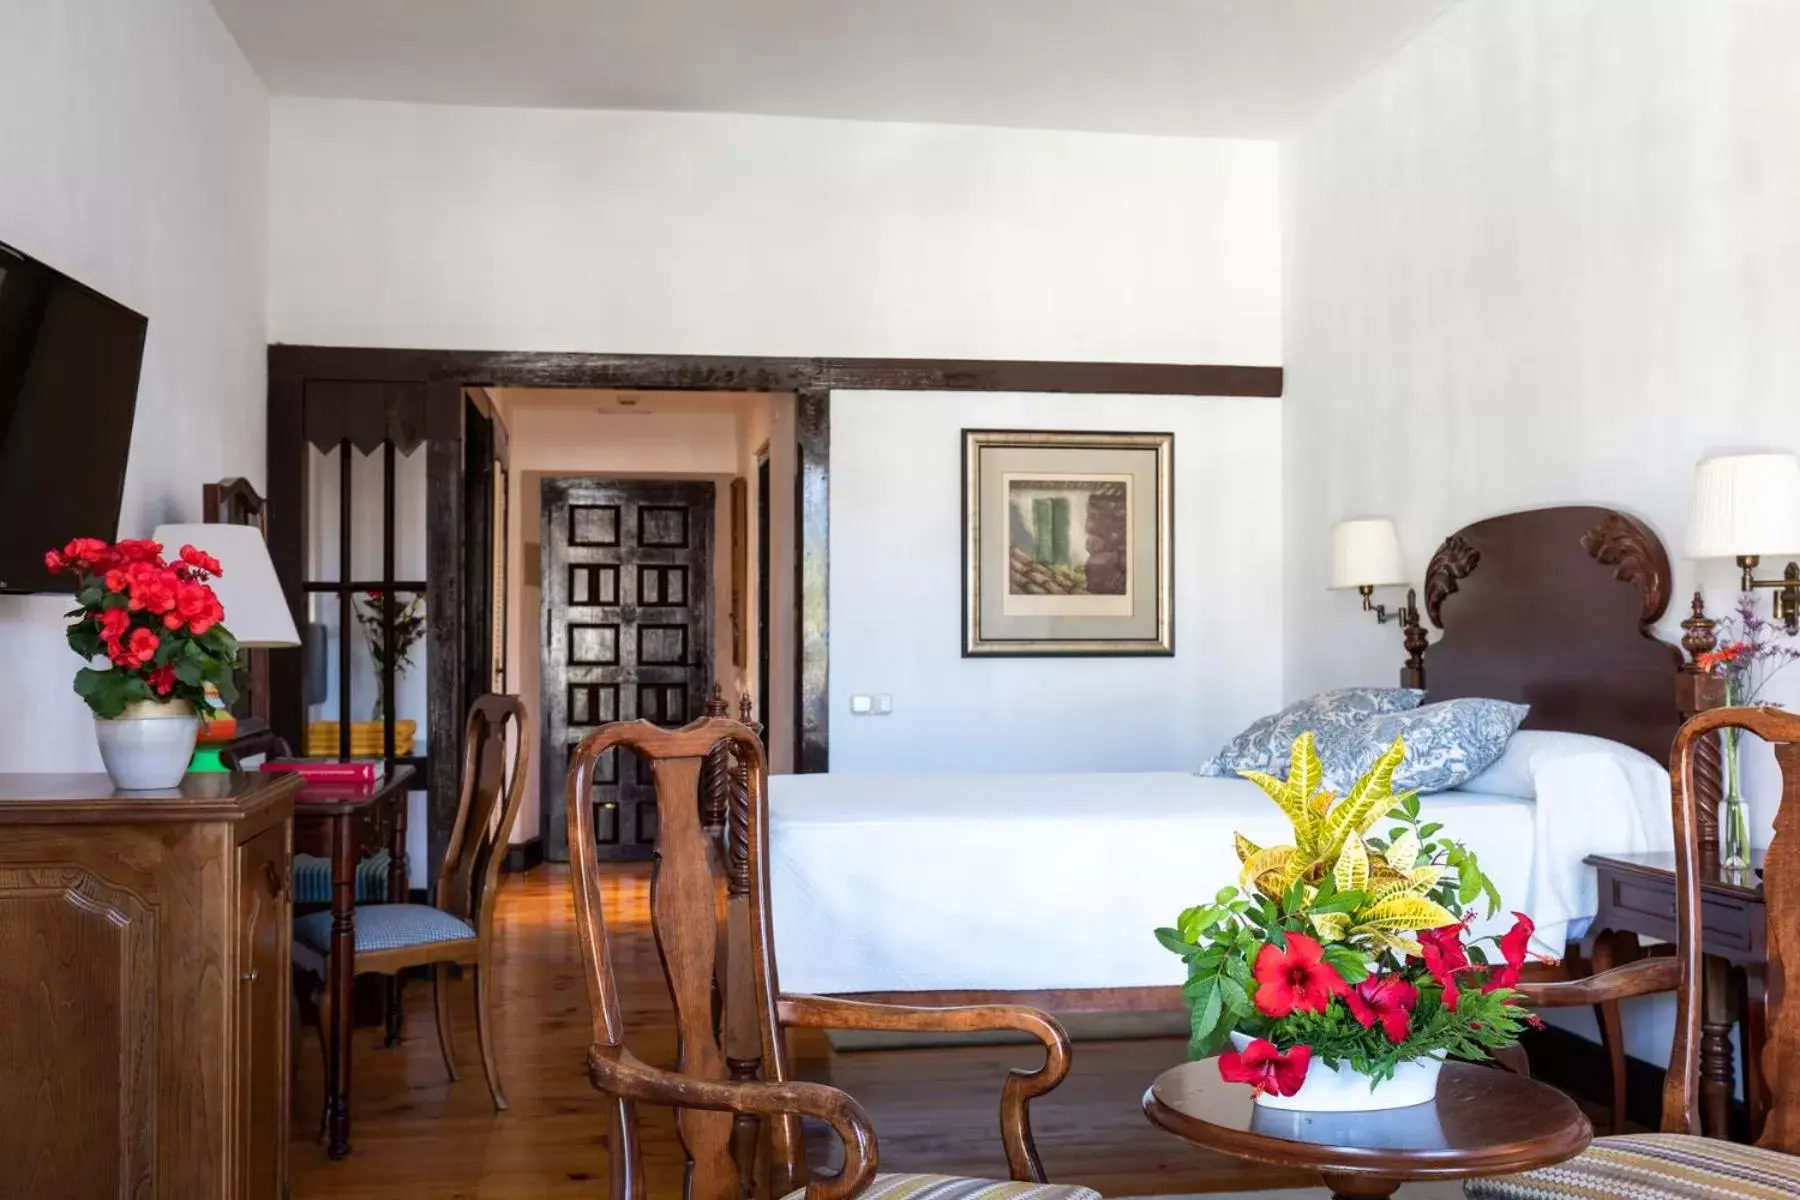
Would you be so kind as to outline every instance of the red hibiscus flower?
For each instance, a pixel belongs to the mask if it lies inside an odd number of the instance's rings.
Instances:
[[[1462,941],[1465,930],[1464,924],[1456,923],[1435,929],[1419,932],[1418,939],[1421,945],[1424,964],[1434,980],[1448,989],[1451,985],[1453,974],[1470,968],[1470,961]]]
[[[1379,1021],[1388,1039],[1396,1044],[1403,1043],[1410,1034],[1411,1015],[1418,1001],[1418,989],[1398,974],[1383,977],[1370,976],[1349,990],[1344,997],[1352,1015],[1364,1028],[1371,1028]]]
[[[1258,985],[1254,998],[1257,1008],[1267,1016],[1279,1019],[1294,1011],[1323,1012],[1333,996],[1345,994],[1347,986],[1335,969],[1323,962],[1323,948],[1319,942],[1303,933],[1286,932],[1286,950],[1268,943],[1259,950],[1253,970]]]
[[[1530,939],[1536,926],[1528,915],[1514,911],[1515,924],[1498,942],[1505,964],[1491,970],[1487,981],[1482,990],[1486,992],[1501,988],[1509,988],[1517,986],[1525,962],[1528,956]]]
[[[1310,1046],[1298,1045],[1283,1053],[1272,1043],[1264,1039],[1254,1039],[1243,1051],[1225,1050],[1219,1057],[1220,1077],[1227,1082],[1251,1084],[1258,1093],[1267,1092],[1279,1096],[1291,1096],[1303,1085],[1312,1052]]]
[[[151,671],[147,677],[147,683],[158,695],[167,696],[171,693],[177,681],[176,671],[172,665],[166,664]]]
[[[214,576],[221,576],[223,573],[221,565],[215,557],[191,545],[184,545],[180,552],[180,560],[191,567]]]

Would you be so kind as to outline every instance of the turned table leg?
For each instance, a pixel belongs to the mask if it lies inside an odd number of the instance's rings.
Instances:
[[[1331,1192],[1335,1200],[1384,1200],[1393,1195],[1400,1185],[1401,1180],[1384,1177],[1334,1172],[1322,1172],[1321,1177],[1324,1184]]]
[[[1713,955],[1703,958],[1703,1006],[1701,1028],[1700,1063],[1703,1129],[1709,1137],[1729,1139],[1729,1115],[1734,1086],[1733,1054],[1729,1036],[1733,1022],[1730,963]]]

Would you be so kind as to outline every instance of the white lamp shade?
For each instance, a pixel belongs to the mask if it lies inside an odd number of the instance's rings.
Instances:
[[[1401,585],[1407,582],[1407,574],[1396,528],[1390,518],[1369,518],[1340,521],[1333,526],[1331,589]]]
[[[173,561],[183,545],[191,545],[217,558],[224,571],[212,584],[224,611],[223,623],[242,646],[256,648],[292,647],[301,644],[262,534],[255,526],[235,524],[182,524],[157,527],[153,538],[164,545],[166,557]]]
[[[1696,468],[1685,549],[1688,556],[1695,559],[1774,555],[1800,550],[1800,456],[1784,453],[1760,453],[1716,457],[1701,461]]]

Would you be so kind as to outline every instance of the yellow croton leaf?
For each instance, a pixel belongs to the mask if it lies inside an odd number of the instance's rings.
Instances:
[[[1407,875],[1408,889],[1421,894],[1427,894],[1438,885],[1446,868],[1432,865],[1414,867]]]
[[[1262,883],[1262,878],[1267,875],[1273,875],[1282,880],[1282,892],[1300,868],[1294,866],[1297,853],[1293,846],[1273,846],[1260,849],[1243,863],[1239,881],[1240,888],[1255,885],[1267,890]]]
[[[1245,863],[1261,849],[1240,833],[1234,833],[1234,848],[1241,863]]]
[[[1315,822],[1305,803],[1305,797],[1297,797],[1286,782],[1261,772],[1246,771],[1240,773],[1241,777],[1257,785],[1271,798],[1288,818],[1295,831],[1297,843],[1303,847],[1310,846],[1311,834]]]
[[[1443,907],[1423,897],[1403,893],[1387,897],[1356,915],[1358,924],[1392,932],[1405,932],[1433,929],[1455,923],[1456,917]]]
[[[1370,871],[1370,860],[1362,839],[1352,834],[1346,841],[1333,870],[1333,880],[1339,892],[1364,891],[1369,883]]]
[[[1350,834],[1363,834],[1393,807],[1392,776],[1406,753],[1403,739],[1397,737],[1394,742],[1376,761],[1369,771],[1360,778],[1345,797],[1327,815],[1320,839],[1321,855],[1331,857]]]
[[[1406,830],[1387,848],[1383,855],[1388,865],[1398,872],[1403,873],[1411,871],[1415,865],[1421,848],[1419,839],[1414,831]]]
[[[1422,948],[1416,940],[1402,936],[1401,934],[1367,925],[1359,925],[1349,929],[1349,936],[1366,936],[1375,947],[1388,949],[1403,957],[1422,957]]]
[[[1310,920],[1315,931],[1323,942],[1342,942],[1349,936],[1350,920],[1348,914],[1333,912],[1310,914]]]

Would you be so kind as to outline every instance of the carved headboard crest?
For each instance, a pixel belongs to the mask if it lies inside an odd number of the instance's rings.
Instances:
[[[1448,537],[1431,560],[1425,578],[1424,610],[1443,635],[1430,643],[1416,617],[1406,630],[1409,657],[1401,682],[1428,689],[1428,700],[1481,696],[1527,703],[1531,708],[1524,727],[1594,734],[1635,747],[1665,762],[1679,721],[1675,686],[1683,657],[1678,649],[1655,638],[1651,628],[1668,608],[1671,575],[1668,554],[1655,534],[1630,515],[1601,507],[1571,506],[1519,512],[1474,523]]]

